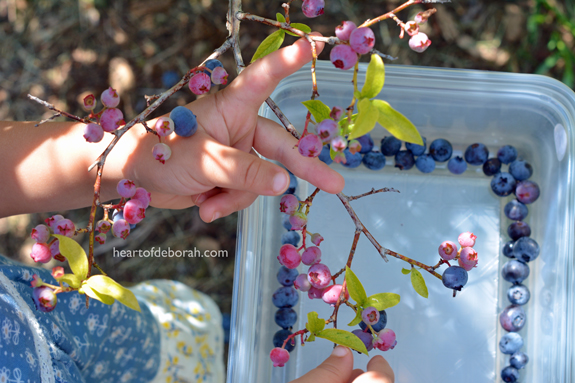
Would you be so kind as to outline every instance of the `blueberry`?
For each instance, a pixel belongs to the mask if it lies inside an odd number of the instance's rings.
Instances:
[[[430,154],[424,154],[417,157],[415,164],[418,170],[422,172],[423,173],[431,173],[435,168],[435,162],[433,158],[432,158]]]
[[[467,168],[467,164],[462,157],[458,156],[455,157],[450,159],[447,165],[449,171],[454,174],[460,174],[464,172]]]
[[[112,215],[112,219],[114,223],[119,220],[122,219],[124,219],[123,211],[115,210],[114,210]],[[136,224],[130,224],[130,230],[132,230],[136,228]]]
[[[355,335],[365,344],[367,351],[371,351],[373,348],[373,337],[370,332],[365,332],[361,329],[357,329],[351,332]]]
[[[442,277],[442,281],[445,287],[456,290],[461,291],[461,288],[467,283],[468,279],[468,275],[466,270],[459,266],[452,266],[447,268],[444,272]]]
[[[512,220],[517,221],[522,221],[527,217],[528,213],[528,209],[526,205],[522,203],[515,199],[506,204],[504,208],[504,212],[507,217]]]
[[[518,181],[522,181],[527,179],[531,177],[533,170],[532,166],[521,158],[520,158],[509,164],[509,173]]]
[[[515,241],[508,241],[504,246],[502,251],[505,256],[510,258],[514,258],[513,249],[513,248]]]
[[[293,284],[299,273],[296,269],[290,269],[284,266],[283,266],[278,270],[277,277],[278,282],[284,286],[293,286]]]
[[[424,154],[426,149],[426,139],[427,138],[423,137],[423,145],[419,145],[411,143],[406,143],[406,149],[410,151],[415,156],[420,156]]]
[[[374,331],[378,332],[382,330],[386,327],[387,321],[387,315],[385,310],[381,310],[379,311],[380,317],[379,321],[371,327],[375,330]],[[366,330],[367,326],[362,320],[359,324],[362,330]],[[367,332],[371,334],[371,330],[368,329]]]
[[[169,116],[174,122],[174,132],[178,135],[184,137],[189,137],[193,135],[197,130],[198,125],[196,117],[194,113],[190,110],[182,106],[176,106],[171,112]]]
[[[515,352],[510,358],[510,364],[517,369],[520,369],[525,367],[529,360],[528,356],[525,353],[521,352]]]
[[[492,176],[500,172],[501,167],[501,163],[499,159],[495,158],[489,158],[483,165],[483,171],[486,176]]]
[[[522,221],[516,221],[509,225],[507,231],[510,238],[515,241],[523,237],[527,237],[531,235],[531,231],[530,226],[526,223]]]
[[[209,61],[208,59],[204,65],[205,66],[211,70],[213,71],[214,68],[219,67],[223,67],[222,63],[219,60],[215,59],[210,59]],[[204,73],[211,77],[211,73],[206,70],[203,70]],[[212,82],[211,84],[214,85],[216,85]]]
[[[379,170],[383,168],[385,166],[386,162],[385,156],[380,152],[373,151],[364,155],[362,161],[365,166],[369,169],[374,170]]]
[[[360,153],[362,154],[366,154],[372,151],[372,150],[374,146],[374,142],[370,135],[371,134],[366,134],[356,139],[360,143],[361,147]]]
[[[526,319],[526,314],[522,307],[518,305],[510,305],[501,313],[499,318],[501,326],[507,331],[513,332],[520,331],[524,327]],[[514,353],[514,352],[518,350],[511,350],[510,354]]]
[[[453,152],[452,146],[447,140],[443,139],[436,139],[431,143],[429,148],[429,152],[435,161],[440,162],[444,162],[450,159],[452,155],[452,150]]]
[[[476,143],[467,147],[464,154],[464,157],[467,162],[472,165],[481,165],[487,161],[488,157],[488,149],[484,144],[480,143]]]
[[[291,308],[282,308],[277,310],[275,314],[275,320],[276,324],[284,329],[288,329],[292,327],[296,323],[297,319],[297,313]]]
[[[529,204],[534,202],[538,198],[540,194],[540,190],[538,186],[535,182],[530,181],[522,181],[517,183],[515,191],[515,195],[519,201],[525,204]]]
[[[516,258],[525,262],[531,261],[537,258],[540,252],[540,248],[537,242],[531,238],[525,236],[518,239],[515,243],[513,247],[513,253]]]
[[[407,170],[411,169],[414,165],[415,161],[414,157],[412,153],[406,150],[400,150],[395,156],[395,167],[399,168],[401,170]]]
[[[348,150],[350,149],[345,149],[344,152],[346,160],[346,163],[342,165],[348,168],[355,168],[359,166],[362,162],[362,155],[358,152],[354,154],[353,154]]]
[[[518,260],[513,259],[505,263],[502,269],[502,277],[507,281],[511,283],[520,283],[528,277],[530,272],[529,266],[523,262]]]
[[[507,296],[509,300],[512,304],[519,305],[523,305],[528,302],[530,298],[530,294],[529,290],[525,285],[521,284],[517,284],[510,287],[507,292]]]
[[[513,146],[509,145],[505,145],[500,148],[497,153],[497,158],[504,164],[508,164],[514,161],[517,157],[517,151]]]
[[[289,171],[288,172],[288,173],[290,177],[290,181],[289,185],[287,189],[283,194],[294,194],[296,190],[298,183],[297,179],[294,174]]]
[[[292,307],[298,302],[299,296],[297,292],[294,287],[288,286],[284,286],[275,291],[272,297],[272,301],[275,306],[279,308],[285,308]]]
[[[523,345],[523,340],[521,336],[516,332],[509,332],[502,337],[499,343],[499,347],[501,351],[505,354],[509,354],[509,355],[513,354],[519,350]]]
[[[164,88],[169,88],[173,87],[176,83],[178,83],[181,78],[181,77],[177,72],[173,71],[170,70],[163,73],[161,78],[162,84]]]
[[[401,147],[401,141],[394,137],[392,136],[388,136],[390,137],[384,137],[381,142],[381,151],[384,156],[395,156],[399,151]]]
[[[517,369],[512,366],[508,366],[501,370],[501,377],[503,381],[507,383],[511,383],[516,382],[519,378],[519,373]]]
[[[499,196],[507,196],[514,192],[516,185],[516,181],[510,173],[502,172],[495,175],[492,179],[491,183],[491,187],[494,193]]]
[[[324,145],[320,154],[318,157],[320,160],[328,165],[330,165],[333,161],[331,158],[330,153],[330,149],[329,145]]]
[[[287,230],[291,230],[292,226],[289,220],[290,218],[290,216],[286,214],[282,214],[282,223],[283,227]]]
[[[282,346],[284,342],[292,332],[286,329],[283,329],[278,331],[274,334],[273,341],[274,347],[282,347]],[[293,337],[292,340],[287,342],[285,348],[288,352],[292,352],[295,347],[295,342]]]
[[[301,238],[300,234],[296,231],[288,231],[290,232],[283,233],[281,237],[281,243],[282,245],[287,244],[292,244],[293,246],[297,246]]]

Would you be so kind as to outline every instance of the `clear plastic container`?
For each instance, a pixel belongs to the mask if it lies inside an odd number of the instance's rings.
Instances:
[[[490,177],[483,176],[481,166],[470,166],[463,175],[453,175],[440,163],[432,174],[422,174],[415,167],[406,172],[393,167],[393,157],[387,157],[387,165],[380,171],[372,171],[363,166],[351,170],[337,164],[330,165],[346,178],[345,195],[356,195],[379,187],[393,187],[401,193],[382,193],[352,202],[361,219],[383,246],[427,264],[435,264],[438,259],[437,248],[443,240],[457,241],[459,232],[472,231],[477,235],[478,267],[469,273],[469,282],[455,299],[439,280],[422,271],[429,290],[429,298],[425,299],[416,294],[401,269],[406,263],[394,258],[386,263],[362,235],[352,267],[363,283],[368,294],[394,292],[401,295],[401,303],[387,310],[389,327],[396,332],[398,343],[395,349],[384,353],[395,372],[397,382],[500,382],[500,370],[508,364],[508,356],[499,352],[498,341],[505,332],[499,324],[498,314],[509,304],[505,291],[511,285],[500,277],[501,267],[508,259],[501,254],[501,247],[508,241],[507,228],[511,222],[503,213],[503,206],[514,197],[499,198],[490,190]],[[492,157],[502,145],[511,144],[534,168],[533,180],[539,184],[542,196],[529,207],[528,223],[542,251],[538,259],[529,263],[531,274],[525,282],[531,292],[531,299],[525,307],[528,322],[520,332],[526,342],[522,350],[531,358],[526,368],[521,370],[521,382],[573,382],[574,296],[574,212],[573,162],[575,151],[575,94],[558,81],[542,76],[386,65],[385,87],[379,96],[410,119],[429,143],[436,138],[446,138],[452,143],[455,155],[460,155],[468,145],[478,142],[486,144]],[[273,335],[279,328],[274,322],[275,308],[271,301],[272,294],[279,286],[276,277],[282,228],[279,198],[260,197],[252,206],[241,213],[239,223],[228,378],[228,382],[288,382],[315,367],[329,355],[333,344],[322,339],[295,348],[286,367],[275,369],[269,359]],[[322,259],[333,271],[345,264],[352,243],[354,226],[338,198],[322,192],[315,199],[309,217],[309,230],[323,234]],[[312,90],[308,67],[281,82],[272,97],[297,128],[302,129],[306,112],[301,102],[309,99]],[[320,99],[329,106],[348,106],[352,94],[351,71],[336,70],[330,63],[320,62],[317,69]],[[333,310],[320,300],[311,300],[300,294],[296,330],[305,327],[307,311],[316,311],[325,319]],[[300,179],[297,193],[302,200],[315,189]],[[350,310],[342,309],[338,327],[352,331],[345,324],[352,319]],[[388,133],[378,126],[372,133],[376,145]],[[355,368],[365,368],[368,358],[355,353]],[[259,114],[275,120],[270,109],[264,105]],[[366,66],[360,65],[359,79],[364,78]]]

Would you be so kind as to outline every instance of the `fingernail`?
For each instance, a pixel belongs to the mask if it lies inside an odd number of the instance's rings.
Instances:
[[[334,356],[339,357],[343,357],[347,355],[347,348],[342,346],[338,346],[334,348],[331,355]]]
[[[272,186],[274,193],[279,193],[286,189],[288,185],[289,179],[290,178],[286,176],[286,174],[282,172],[275,175],[273,179],[273,186]]]
[[[196,205],[198,206],[202,204],[207,198],[205,194],[200,194],[197,198],[195,202]]]
[[[218,212],[214,213],[214,214],[211,221],[209,222],[212,222],[221,217],[221,214]]]

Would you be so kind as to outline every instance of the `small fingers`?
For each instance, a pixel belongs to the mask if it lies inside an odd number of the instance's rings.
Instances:
[[[222,189],[219,193],[213,194],[208,198],[199,204],[200,209],[199,211],[201,219],[205,222],[209,223],[219,218],[230,215],[235,212],[246,208],[251,205],[258,196],[259,195],[246,191],[226,189]]]
[[[379,355],[377,355],[371,359],[368,363],[367,368],[367,372],[359,376],[353,383],[394,383],[394,373],[386,359]]]

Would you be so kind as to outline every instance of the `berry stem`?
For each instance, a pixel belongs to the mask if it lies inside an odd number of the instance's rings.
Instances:
[[[417,4],[425,3],[425,0],[410,0],[405,3],[399,6],[393,10],[373,19],[369,19],[359,26],[357,27],[369,27],[379,22],[390,18],[395,17],[395,13],[399,12],[407,8],[412,5]]]
[[[393,188],[388,188],[386,187],[384,188],[376,190],[373,187],[371,191],[355,196],[351,196],[347,197],[350,202],[357,199],[371,195],[378,193],[387,192],[395,192],[400,193],[399,191]]]
[[[334,324],[334,328],[337,328],[337,316],[339,308],[342,303],[347,302],[347,300],[345,297],[346,285],[346,281],[344,278],[341,291],[330,319],[332,319]],[[350,267],[353,259],[358,242],[360,237],[361,231],[356,229],[354,237],[346,265]],[[332,277],[334,284],[336,278]],[[340,272],[337,274],[339,275],[342,273]]]
[[[304,334],[310,331],[306,329],[304,329],[295,332],[289,335],[284,341],[281,348],[285,348],[287,342],[293,339],[299,335],[302,335],[302,345],[303,343],[303,334]]]
[[[34,125],[37,126],[43,123],[51,120],[62,115],[71,119],[80,122],[88,124],[94,121],[73,115],[67,112],[60,110],[53,105],[34,96],[28,94],[27,97],[32,100],[57,113],[55,115],[47,119],[42,120],[38,124]]]

